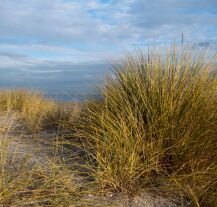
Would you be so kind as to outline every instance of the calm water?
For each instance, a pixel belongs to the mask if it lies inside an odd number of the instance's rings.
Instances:
[[[99,92],[98,92],[97,88],[103,85],[106,75],[109,75],[111,72],[111,67],[107,64],[77,64],[69,65],[71,64],[58,67],[60,68],[55,67],[55,69],[51,67],[41,67],[40,69],[32,67],[30,68],[20,68],[16,69],[10,68],[0,68],[0,88],[8,89],[17,88],[25,88],[33,90],[39,90],[43,92],[46,96],[57,100],[70,101],[82,101],[85,97],[94,96],[98,96]]]

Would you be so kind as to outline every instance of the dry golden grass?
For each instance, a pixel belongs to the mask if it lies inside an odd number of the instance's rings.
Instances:
[[[4,207],[15,206],[19,206],[23,207],[28,206],[63,206],[67,207],[71,205],[78,204],[83,194],[80,189],[83,185],[81,181],[78,183],[78,178],[69,166],[65,164],[58,156],[42,156],[37,156],[32,152],[38,150],[32,145],[28,147],[34,147],[31,152],[23,147],[19,150],[19,144],[14,141],[11,143],[13,139],[12,139],[6,135],[0,137],[0,205]],[[53,147],[51,143],[51,147]]]
[[[43,128],[44,120],[48,113],[49,113],[55,109],[56,105],[54,102],[46,100],[41,96],[37,94],[33,94],[28,98],[23,106],[23,107],[20,114],[21,119],[25,122],[25,124],[29,130],[33,133],[34,133],[42,129]]]
[[[152,53],[147,56],[140,54],[136,56],[127,56],[115,69],[114,76],[109,78],[102,90],[102,96],[101,100],[89,101],[79,105],[71,104],[67,105],[55,103],[46,99],[38,93],[25,91],[8,91],[0,93],[0,110],[8,113],[17,112],[19,119],[23,120],[28,130],[34,134],[40,130],[49,129],[62,130],[66,140],[62,141],[64,145],[73,145],[76,149],[81,148],[81,154],[84,159],[80,164],[81,173],[91,175],[90,185],[86,193],[92,189],[99,189],[103,192],[109,191],[126,193],[131,196],[151,188],[184,200],[191,206],[202,207],[212,207],[217,206],[217,84],[216,59],[210,59],[205,53],[197,55],[193,54],[188,50],[184,50],[178,53],[174,48],[167,53],[161,54]],[[48,158],[45,169],[36,163],[28,171],[29,161],[28,156],[15,164],[12,160],[8,160],[7,149],[1,138],[0,151],[0,189],[0,202],[5,203],[9,206],[15,205],[19,206],[22,202],[28,205],[32,202],[44,206],[68,206],[76,200],[81,194],[77,185],[73,185],[73,175],[65,164],[55,157]],[[68,153],[64,158],[67,163],[71,163],[72,156]],[[69,146],[67,146],[67,152],[71,152]]]
[[[39,130],[49,129],[46,124],[52,121],[48,115],[52,115],[56,114],[57,104],[45,99],[38,93],[23,91],[3,91],[0,96],[1,103],[0,128],[0,206],[6,207],[13,206],[19,207],[36,206],[60,206],[64,207],[75,206],[88,206],[88,201],[83,201],[84,195],[88,193],[83,182],[79,177],[75,170],[74,163],[69,161],[73,155],[71,153],[69,158],[60,156],[63,148],[62,143],[59,138],[54,135],[52,137],[44,135],[46,146],[38,145],[33,139],[28,141],[22,138],[23,130],[19,131],[19,123],[23,121],[29,133],[29,137],[36,136]],[[55,115],[57,123],[61,120],[67,121],[61,117]],[[9,100],[14,97],[16,101]],[[53,123],[49,126],[53,129]],[[15,127],[18,123],[18,128]]]
[[[43,97],[43,95],[38,92],[32,92],[25,90],[13,90],[9,91],[1,91],[0,96],[0,110],[3,111],[12,112],[16,112],[18,116],[24,123],[27,129],[33,134],[43,128],[43,122],[45,118],[48,113],[56,108],[56,104],[54,102],[47,100]]]
[[[0,93],[0,111],[17,111],[21,112],[22,108],[26,101],[29,97],[30,96],[30,92],[20,89],[16,89],[18,90],[2,90]]]
[[[178,54],[175,49],[166,54],[158,55],[153,53],[147,57],[142,54],[127,57],[115,70],[115,76],[110,77],[102,90],[103,100],[88,102],[81,112],[80,118],[75,127],[76,132],[73,136],[81,139],[82,147],[86,152],[89,163],[89,167],[96,182],[104,189],[110,189],[114,191],[127,192],[131,194],[137,193],[146,187],[157,186],[178,196],[183,197],[195,206],[217,206],[217,95],[216,59],[209,60],[205,54],[193,55],[187,50]]]
[[[48,129],[53,129],[59,132],[67,130],[71,130],[73,124],[79,115],[79,114],[81,107],[79,103],[59,103],[54,106],[46,115],[44,123],[45,126],[44,127]]]
[[[10,90],[0,91],[0,111],[3,112],[12,113],[16,112],[18,117],[25,125],[28,131],[33,134],[39,131],[44,129],[61,130],[69,129],[71,125],[71,121],[73,121],[79,113],[80,107],[78,103],[57,103],[51,100],[45,99],[43,95],[39,92],[23,90],[16,89],[18,90]]]
[[[46,145],[41,147],[34,142],[29,142],[25,143],[25,139],[21,137],[9,137],[10,133],[0,134],[0,206],[5,207],[31,207],[29,206],[38,207],[42,206],[45,207],[89,207],[100,206],[115,207],[116,205],[110,205],[111,202],[106,203],[102,198],[99,202],[98,197],[93,197],[94,194],[99,195],[94,189],[92,183],[86,181],[81,177],[81,173],[76,170],[77,165],[76,164],[72,154],[76,157],[76,152],[70,150],[70,155],[66,154],[62,158],[62,152],[63,148],[62,144],[65,141],[57,137],[55,140],[51,139]]]

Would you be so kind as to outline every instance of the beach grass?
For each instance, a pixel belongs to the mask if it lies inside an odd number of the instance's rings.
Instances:
[[[146,191],[151,191],[164,196],[173,197],[184,202],[183,206],[210,207],[217,206],[217,82],[216,57],[205,52],[196,54],[187,49],[177,50],[177,48],[172,48],[161,53],[154,51],[146,55],[140,52],[135,55],[128,55],[120,63],[115,65],[113,74],[107,78],[105,85],[101,89],[101,98],[97,100],[88,100],[78,104],[74,103],[58,103],[46,99],[40,93],[23,90],[5,91],[0,92],[0,113],[15,113],[19,120],[23,123],[29,133],[36,134],[41,131],[50,131],[61,132],[61,148],[66,148],[64,162],[54,162],[52,156],[48,158],[45,170],[35,163],[31,170],[27,170],[26,166],[27,158],[17,163],[16,172],[10,171],[12,161],[8,161],[5,152],[7,148],[1,139],[1,158],[0,162],[1,174],[1,187],[0,201],[8,204],[20,201],[20,195],[24,192],[24,199],[34,202],[38,200],[44,201],[43,206],[67,206],[79,199],[79,195],[83,193],[78,186],[74,183],[73,170],[63,163],[70,163],[72,149],[79,149],[78,157],[80,174],[86,174],[85,182],[89,183],[85,191],[87,193],[93,189],[98,189],[98,192],[109,192],[126,194],[132,197]],[[9,128],[2,127],[2,135]],[[66,200],[70,202],[64,204]]]
[[[95,180],[101,188],[134,195],[147,188],[154,187],[174,194],[179,197],[183,197],[195,206],[217,206],[217,200],[217,88],[216,61],[215,57],[211,58],[204,53],[200,54],[193,54],[188,50],[178,51],[174,48],[162,54],[152,53],[147,56],[141,53],[135,56],[127,56],[115,69],[114,75],[108,79],[102,91],[103,98],[97,101],[87,102],[80,114],[80,118],[75,125],[76,131],[74,136],[80,138],[82,148],[86,151],[87,159],[91,168],[91,173]]]
[[[73,171],[57,156],[48,157],[43,156],[39,157],[32,152],[25,150],[19,150],[19,144],[11,141],[14,139],[7,136],[9,135],[3,135],[0,140],[0,203],[2,207],[16,206],[20,206],[24,207],[29,206],[69,206],[78,202],[83,193],[80,191],[81,183],[79,183],[74,171]],[[38,149],[32,148],[31,151],[35,151]]]

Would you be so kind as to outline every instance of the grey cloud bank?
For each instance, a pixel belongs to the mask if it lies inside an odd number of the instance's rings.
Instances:
[[[58,98],[63,96],[64,99],[73,100],[78,96],[82,96],[95,95],[99,93],[97,86],[103,85],[104,80],[106,76],[109,72],[111,68],[109,65],[97,63],[81,63],[75,64],[64,62],[59,63],[59,62],[53,63],[46,62],[30,66],[26,69],[22,67],[14,69],[13,67],[9,68],[8,66],[7,70],[0,68],[1,79],[0,84],[0,88],[26,88],[34,90],[39,90],[44,92],[44,94],[50,97]]]

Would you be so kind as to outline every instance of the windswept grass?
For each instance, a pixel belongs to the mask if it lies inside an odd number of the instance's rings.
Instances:
[[[92,174],[95,180],[102,188],[116,191],[127,192],[132,194],[137,193],[146,187],[155,186],[183,197],[195,206],[217,206],[217,90],[216,59],[209,60],[204,54],[194,55],[187,50],[179,53],[172,49],[169,53],[161,55],[153,54],[147,56],[140,54],[136,56],[129,56],[123,60],[121,64],[116,67],[114,77],[110,77],[102,90],[103,98],[99,101],[88,102],[80,113],[80,119],[75,127],[77,132],[74,136],[81,139],[82,147],[87,153]]]
[[[82,182],[78,183],[77,179],[72,171],[57,157],[44,157],[43,159],[39,157],[35,157],[34,154],[29,154],[25,152],[20,152],[16,151],[16,145],[14,150],[11,149],[10,139],[7,137],[1,137],[0,142],[0,204],[5,207],[14,206],[69,206],[78,203],[79,199],[82,195],[80,188]]]
[[[73,126],[73,124],[79,115],[80,109],[80,104],[78,103],[58,103],[52,109],[46,113],[45,121],[44,122],[45,128],[50,129],[54,129],[59,132],[61,131],[70,130]]]
[[[0,91],[0,112],[17,113],[19,119],[25,124],[26,128],[29,132],[33,134],[41,130],[47,129],[54,130],[63,130],[67,129],[71,127],[71,123],[76,116],[78,115],[80,108],[78,103],[58,103],[54,101],[46,99],[40,92],[24,90],[6,90]]]
[[[119,65],[115,66],[114,75],[108,78],[106,83],[101,92],[101,99],[88,101],[82,104],[60,104],[47,100],[39,93],[20,90],[0,92],[0,111],[9,114],[15,114],[25,125],[28,131],[33,134],[41,130],[61,131],[64,139],[60,139],[63,159],[54,154],[48,157],[43,167],[39,160],[32,163],[32,156],[27,155],[21,159],[16,159],[19,155],[8,156],[8,143],[1,138],[7,135],[7,131],[10,125],[1,118],[0,135],[0,203],[6,206],[69,206],[80,200],[90,200],[86,195],[90,192],[97,195],[96,191],[105,192],[109,191],[123,193],[132,196],[149,189],[160,192],[165,196],[174,197],[183,202],[183,206],[210,207],[217,206],[217,82],[216,57],[211,58],[204,53],[196,55],[187,50],[177,52],[175,48],[162,54],[152,53],[147,56],[141,53],[136,56],[127,56]],[[84,194],[83,187],[76,183],[71,170],[76,168],[81,171],[78,176],[85,175],[87,187]],[[78,206],[87,205],[81,202]],[[74,150],[76,155],[70,155]]]
[[[0,96],[0,110],[8,112],[17,113],[19,118],[24,122],[27,129],[33,134],[38,131],[43,127],[43,122],[44,118],[48,112],[53,110],[55,106],[55,103],[51,101],[47,100],[44,99],[43,95],[42,95],[38,92],[32,92],[25,90],[13,90],[9,91],[1,91]]]
[[[38,131],[46,129],[52,129],[61,125],[61,120],[67,121],[62,116],[56,116],[56,108],[61,107],[54,102],[45,99],[40,93],[16,90],[14,91],[2,91],[0,95],[1,110],[0,119],[0,206],[5,207],[46,206],[60,206],[64,207],[75,206],[88,206],[88,200],[84,201],[84,195],[88,193],[82,180],[77,173],[73,162],[68,161],[74,156],[70,153],[70,158],[65,157],[63,158],[61,154],[63,149],[62,143],[57,136],[50,132],[45,133],[43,142],[46,146],[33,141],[43,139],[38,137],[36,140],[24,140],[22,136],[26,129],[29,133],[25,138],[36,136]],[[67,117],[71,116],[71,111],[67,111]],[[19,125],[24,123],[25,127],[20,129]],[[52,122],[54,121],[51,117],[55,118],[55,124]]]
[[[40,130],[44,127],[44,121],[48,113],[49,113],[55,109],[56,105],[54,102],[46,100],[41,96],[36,94],[34,94],[28,98],[25,103],[20,114],[21,119],[23,120],[26,126],[30,132],[34,133]]]
[[[17,111],[21,112],[26,101],[30,96],[30,92],[26,91],[28,90],[16,89],[18,90],[2,90],[0,93],[0,111],[9,111],[7,112],[13,111]]]

